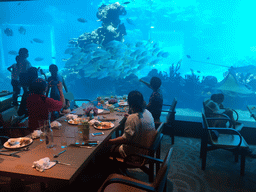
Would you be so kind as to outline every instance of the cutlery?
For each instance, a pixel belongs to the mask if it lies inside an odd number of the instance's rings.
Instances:
[[[61,164],[70,166],[72,164],[64,163],[60,162],[56,160],[52,161],[57,163],[55,164]]]
[[[16,157],[20,158],[20,156],[15,154],[11,154],[13,153],[9,154],[1,153],[0,154],[1,155],[9,156]]]
[[[61,154],[65,152],[67,150],[64,150],[58,153],[59,154],[54,155],[54,158],[56,158]]]

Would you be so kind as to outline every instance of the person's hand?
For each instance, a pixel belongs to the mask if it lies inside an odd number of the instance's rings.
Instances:
[[[61,90],[62,90],[62,82],[60,80],[59,83],[57,85],[58,89]]]
[[[130,115],[126,113],[125,115],[124,113],[124,117],[126,117],[126,118]]]

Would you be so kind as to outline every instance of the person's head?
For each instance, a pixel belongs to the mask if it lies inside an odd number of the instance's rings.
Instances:
[[[57,75],[58,69],[57,65],[53,64],[52,63],[49,67],[49,70],[52,75]]]
[[[139,112],[143,112],[145,108],[145,104],[143,96],[139,91],[131,91],[128,95],[128,102],[129,106],[132,110],[134,113]]]
[[[160,88],[161,84],[162,83],[160,78],[156,77],[152,77],[150,81],[150,85],[153,90],[158,90]]]
[[[35,81],[38,77],[38,68],[34,67],[30,67],[27,72],[28,76],[28,81],[29,83]]]
[[[219,104],[221,104],[224,100],[224,95],[221,93],[217,94],[213,94],[211,97],[211,100]]]
[[[42,80],[44,79],[38,78],[32,82],[29,87],[30,92],[33,93],[37,94],[44,95],[45,91],[46,91],[47,85],[46,81]]]
[[[24,58],[24,59],[28,57],[29,56],[28,51],[26,48],[20,48],[19,53],[20,58]]]

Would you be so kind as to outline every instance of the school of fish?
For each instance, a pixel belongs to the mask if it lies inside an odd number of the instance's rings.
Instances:
[[[123,43],[119,41],[114,41],[107,43],[104,47],[98,44],[91,43],[82,48],[77,47],[69,48],[65,51],[66,54],[70,54],[73,56],[65,62],[65,68],[67,68],[69,74],[76,73],[83,69],[85,77],[96,78],[100,79],[111,76],[116,79],[120,78],[124,78],[132,74],[135,74],[144,68],[148,66],[152,66],[156,65],[160,62],[165,58],[169,56],[169,52],[164,52],[159,46],[159,44],[151,41],[140,41],[134,44],[130,43]]]

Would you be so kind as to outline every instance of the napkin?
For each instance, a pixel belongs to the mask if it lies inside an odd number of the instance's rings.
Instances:
[[[57,163],[55,162],[50,162],[50,161],[49,157],[44,157],[46,158],[43,158],[37,161],[34,161],[32,167],[41,172],[42,172],[47,169],[49,169],[55,165]]]
[[[51,124],[51,127],[60,127],[62,124],[57,121],[53,121]]]
[[[72,119],[74,119],[78,118],[78,115],[69,114],[65,117],[69,120]]]
[[[31,136],[33,140],[34,139],[40,137],[40,136],[42,132],[41,130],[34,130],[34,131]]]

